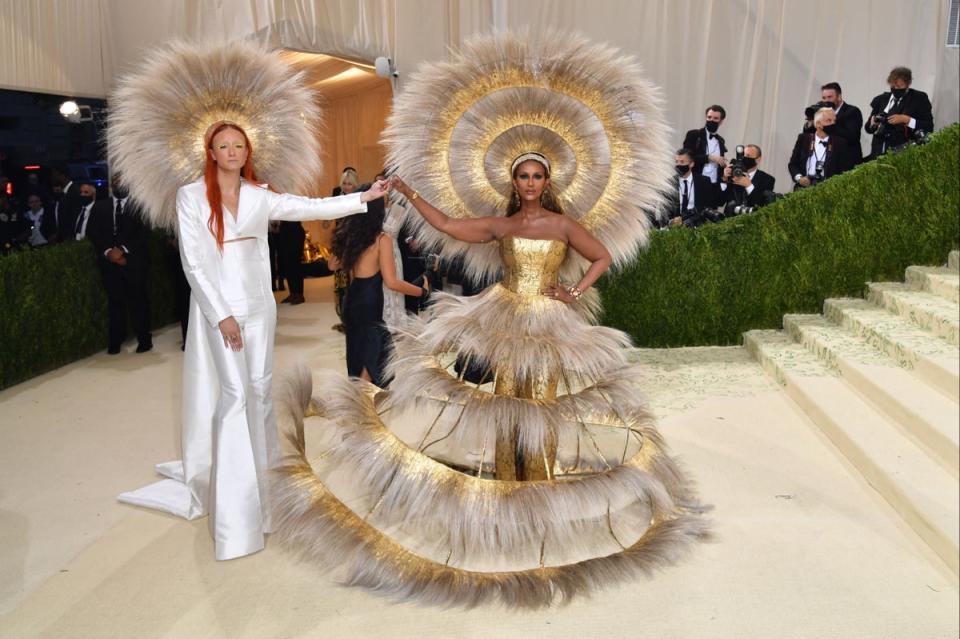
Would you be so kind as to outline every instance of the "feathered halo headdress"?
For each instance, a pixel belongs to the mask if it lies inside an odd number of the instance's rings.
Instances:
[[[504,214],[512,189],[511,178],[514,160],[527,152],[549,157],[552,184],[565,210],[601,240],[619,265],[629,261],[646,239],[648,224],[644,211],[657,209],[672,172],[668,127],[663,117],[659,89],[645,79],[636,61],[605,44],[594,44],[579,36],[561,32],[548,32],[535,43],[528,33],[504,33],[471,39],[449,62],[422,65],[396,101],[382,140],[388,149],[388,164],[398,166],[398,173],[425,198],[454,218]],[[464,253],[467,274],[478,280],[494,274],[501,266],[495,245],[464,245],[427,227],[413,212],[408,219],[418,226],[421,238],[447,255]]]
[[[154,225],[173,229],[176,224],[175,197],[177,188],[202,176],[205,161],[206,141],[211,125],[225,120],[235,123],[245,130],[254,150],[254,170],[259,178],[281,191],[305,192],[320,173],[321,163],[318,134],[322,115],[315,96],[305,85],[302,74],[295,71],[276,53],[250,42],[240,41],[218,46],[174,42],[152,51],[138,71],[122,78],[111,96],[106,140],[111,168],[122,173],[123,179]]]

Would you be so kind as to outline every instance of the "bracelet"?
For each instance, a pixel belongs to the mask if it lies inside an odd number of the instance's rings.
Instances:
[[[572,286],[567,289],[569,293],[574,300],[580,300],[583,294],[583,292],[576,286]]]
[[[410,203],[412,203],[417,200],[420,196],[418,192],[414,191],[409,197],[408,199]]]

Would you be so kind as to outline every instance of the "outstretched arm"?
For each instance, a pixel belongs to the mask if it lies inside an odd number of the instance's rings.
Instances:
[[[312,198],[287,194],[282,194],[266,191],[270,210],[269,220],[302,221],[335,219],[367,211],[367,202],[383,196],[389,189],[386,181],[382,180],[373,184],[369,190],[355,193],[327,198]]]
[[[458,240],[470,243],[484,243],[499,238],[502,234],[503,217],[485,217],[469,219],[451,218],[441,211],[423,199],[397,176],[392,176],[391,181],[391,187],[397,189],[414,207],[433,228]]]

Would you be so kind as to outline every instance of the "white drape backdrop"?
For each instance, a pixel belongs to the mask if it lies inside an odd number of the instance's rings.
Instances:
[[[821,83],[840,81],[847,101],[865,109],[873,96],[884,91],[887,71],[898,64],[914,69],[914,87],[930,94],[938,128],[958,119],[960,54],[944,46],[949,0],[660,0],[1,0],[0,5],[0,87],[85,96],[105,96],[117,75],[138,64],[145,48],[175,37],[214,40],[256,36],[276,46],[370,60],[382,54],[393,58],[400,73],[399,87],[422,60],[443,60],[448,50],[470,35],[498,28],[530,27],[535,38],[551,27],[578,30],[591,39],[606,41],[636,56],[663,90],[678,145],[685,130],[702,125],[704,107],[714,102],[727,107],[728,118],[721,131],[730,145],[747,142],[759,143],[764,153],[763,167],[777,177],[779,191],[790,188],[785,163],[801,125],[803,108],[818,99]]]

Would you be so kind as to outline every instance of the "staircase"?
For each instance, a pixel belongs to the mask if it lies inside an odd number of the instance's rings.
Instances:
[[[956,574],[960,574],[960,481],[960,301],[960,252],[952,251],[945,267],[909,266],[903,283],[869,283],[865,299],[826,299],[822,315],[784,315],[783,330],[757,330],[744,333],[745,347],[868,481]]]

